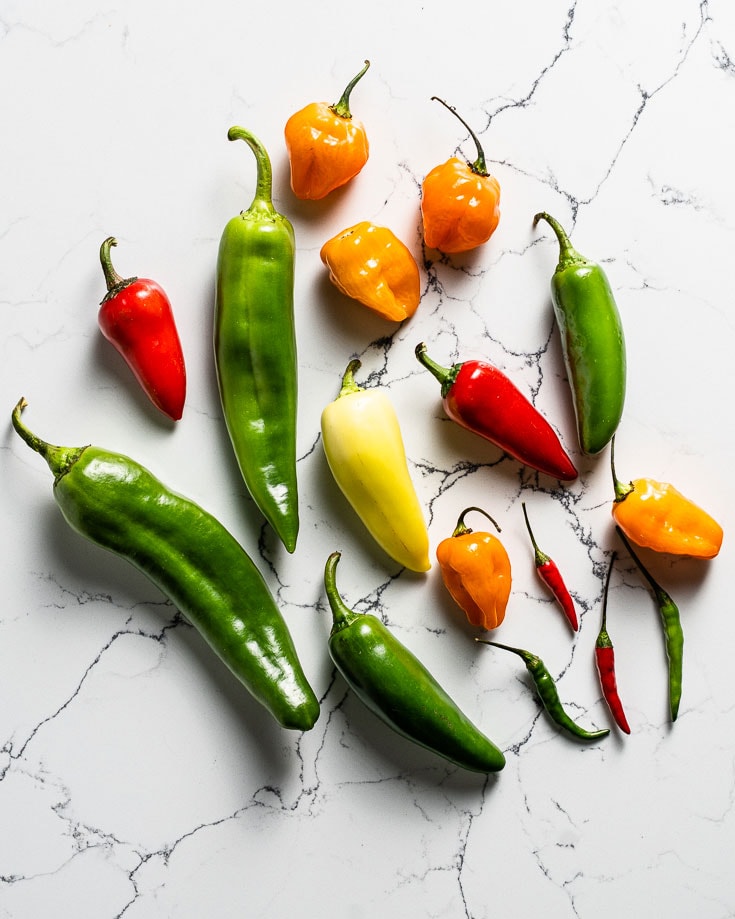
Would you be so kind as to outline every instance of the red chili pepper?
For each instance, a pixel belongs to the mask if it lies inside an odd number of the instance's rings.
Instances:
[[[529,521],[525,503],[521,503],[527,528],[534,551],[536,569],[542,581],[546,584],[561,607],[574,632],[578,630],[578,620],[574,603],[555,562],[538,547]]]
[[[595,658],[603,694],[612,715],[616,723],[626,734],[630,734],[630,728],[618,693],[615,666],[615,657],[614,648],[606,628],[606,615],[609,584],[616,555],[614,551],[610,561],[604,592],[601,628],[595,644]]]
[[[182,417],[186,391],[186,374],[183,354],[169,299],[163,290],[155,281],[134,277],[123,279],[112,266],[109,249],[118,243],[112,236],[101,243],[100,258],[108,291],[101,303],[98,318],[99,326],[103,334],[124,358],[142,387],[155,406],[175,421]]]
[[[502,372],[490,364],[475,360],[456,364],[448,369],[440,366],[427,356],[425,343],[420,343],[415,350],[416,357],[440,382],[444,408],[448,416],[459,425],[488,440],[521,462],[560,480],[569,481],[577,478],[577,471],[552,427],[532,404]]]

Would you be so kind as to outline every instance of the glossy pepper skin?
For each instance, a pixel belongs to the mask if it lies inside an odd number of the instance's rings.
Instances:
[[[580,447],[586,455],[599,454],[609,442],[617,429],[623,413],[626,387],[627,363],[625,342],[621,319],[608,278],[601,266],[584,257],[572,247],[567,235],[559,223],[547,213],[541,212],[534,216],[534,227],[541,220],[545,220],[556,234],[560,249],[559,259],[551,281],[552,302],[561,338],[562,350],[571,387]]]
[[[521,503],[527,528],[534,552],[534,559],[536,570],[540,578],[547,586],[557,601],[574,632],[578,630],[578,620],[575,605],[557,565],[546,553],[541,550],[536,542],[530,523],[525,503]]]
[[[603,601],[601,626],[595,644],[595,660],[603,695],[615,722],[624,733],[630,734],[630,728],[618,690],[617,679],[615,667],[615,652],[613,644],[607,629],[607,606],[610,580],[617,553],[613,553],[610,562],[606,579]]]
[[[292,115],[288,120],[284,130],[291,171],[291,187],[297,197],[304,200],[320,200],[336,189],[346,184],[362,170],[369,157],[369,143],[364,125],[352,116],[349,103],[352,90],[371,64],[366,60],[364,67],[349,83],[339,101],[331,105],[321,102],[311,103]]]
[[[386,394],[382,390],[361,388],[355,383],[354,375],[361,365],[360,360],[353,360],[347,365],[338,398],[324,408],[321,418],[322,443],[328,464],[338,486],[374,539],[389,556],[412,571],[423,572],[431,568],[428,553],[429,540],[424,515],[409,473],[402,436],[396,412]]]
[[[46,461],[54,476],[54,497],[69,526],[84,537],[133,564],[155,584],[189,620],[223,662],[258,701],[265,706],[284,728],[310,730],[319,716],[319,703],[305,676],[288,629],[260,572],[232,535],[214,517],[193,502],[169,490],[152,473],[128,457],[93,446],[74,448],[58,447],[41,440],[25,427],[20,416],[26,400],[20,400],[12,413],[13,426],[21,438]]]
[[[671,485],[648,478],[639,478],[625,484],[618,480],[615,473],[614,444],[611,453],[611,466],[615,496],[612,506],[612,515],[617,525],[633,543],[658,552],[710,560],[719,554],[723,538],[723,529],[717,521]]]
[[[329,279],[341,293],[359,302],[386,320],[400,322],[415,314],[420,301],[420,278],[418,266],[410,250],[387,228],[363,221],[342,231],[324,244],[320,252],[321,259],[329,271]]]
[[[483,514],[501,532],[496,522],[480,508],[472,506],[462,511],[451,537],[442,540],[437,547],[436,553],[445,587],[458,605],[465,613],[470,624],[488,630],[496,629],[504,620],[512,582],[510,559],[503,545],[498,538],[491,533],[483,531],[475,532],[465,524],[465,517],[471,510]]]
[[[474,249],[486,242],[497,228],[500,218],[500,185],[496,178],[488,173],[484,151],[476,135],[454,108],[436,97],[432,97],[451,111],[468,131],[476,145],[477,159],[471,163],[452,157],[429,172],[422,183],[421,210],[425,243],[429,247],[448,254],[460,253]]]
[[[577,477],[577,471],[552,427],[504,373],[490,364],[475,360],[458,363],[447,369],[437,364],[428,356],[425,343],[420,343],[415,350],[416,357],[440,383],[444,410],[449,418],[459,425],[491,442],[522,463],[562,481],[571,481]]]
[[[275,210],[272,200],[272,173],[270,159],[263,144],[243,127],[232,127],[227,135],[230,140],[243,139],[253,151],[257,165],[257,183],[251,206],[229,221],[223,231],[218,252],[214,325],[214,351],[218,386],[225,422],[242,476],[255,503],[290,553],[295,549],[299,525],[296,459],[297,392],[297,358],[294,311],[295,236],[289,219]]]
[[[103,241],[100,250],[100,259],[108,291],[100,304],[98,323],[103,334],[123,357],[152,403],[175,422],[182,417],[186,394],[186,372],[183,352],[170,301],[162,287],[153,280],[134,277],[122,278],[115,270],[111,262],[110,249],[118,244],[115,238],[109,237]]]
[[[386,627],[376,615],[355,613],[345,605],[336,588],[336,568],[340,558],[339,551],[329,555],[325,568],[325,587],[333,617],[333,623],[328,643],[329,653],[335,665],[362,703],[390,728],[409,740],[472,772],[492,773],[502,770],[505,765],[505,757],[501,750],[470,721],[426,668]]]

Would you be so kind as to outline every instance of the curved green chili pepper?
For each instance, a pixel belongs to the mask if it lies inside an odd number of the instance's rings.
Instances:
[[[335,665],[360,700],[389,727],[407,739],[470,771],[488,773],[500,771],[505,765],[505,755],[467,718],[424,666],[385,626],[377,616],[354,612],[345,605],[337,590],[335,576],[340,553],[335,551],[328,557],[324,575],[325,587],[333,617],[333,623],[328,644],[329,653]]]
[[[20,419],[26,400],[20,399],[12,414],[12,423],[19,436],[46,461],[54,476],[54,497],[69,525],[84,537],[132,563],[157,585],[207,641],[213,650],[258,701],[264,705],[285,728],[309,730],[319,717],[319,703],[301,668],[289,630],[260,572],[233,536],[215,518],[194,503],[168,489],[146,469],[128,457],[93,446],[70,448],[51,445],[30,432]]]
[[[544,219],[556,234],[560,249],[559,260],[551,282],[552,301],[560,334],[563,354],[571,385],[580,446],[585,455],[597,454],[609,443],[621,420],[624,405],[626,382],[626,350],[620,315],[607,277],[601,266],[587,259],[573,248],[567,235],[559,223],[545,211],[535,214],[533,225]]]
[[[294,316],[295,239],[291,222],[275,210],[272,201],[272,170],[268,153],[259,140],[243,127],[230,127],[229,140],[243,139],[255,154],[257,165],[257,185],[252,205],[227,223],[220,242],[217,265],[214,328],[214,352],[220,396],[226,425],[243,478],[253,499],[290,553],[294,551],[299,527],[296,464],[297,364]]]
[[[618,534],[639,570],[652,589],[662,620],[668,664],[669,696],[670,715],[672,722],[677,719],[682,690],[683,652],[684,640],[683,631],[678,607],[669,594],[653,577],[634,550],[630,541],[619,527],[616,527]]]
[[[493,641],[477,638],[478,642],[506,650],[518,655],[524,662],[532,678],[539,696],[547,712],[556,723],[575,737],[586,740],[591,740],[603,738],[609,734],[609,729],[604,729],[589,731],[581,727],[568,716],[561,703],[556,685],[544,663],[538,656],[523,649],[513,647]]]

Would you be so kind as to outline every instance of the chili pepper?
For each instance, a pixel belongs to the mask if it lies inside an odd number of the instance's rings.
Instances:
[[[571,387],[580,447],[586,455],[598,454],[610,441],[620,422],[624,405],[627,373],[625,341],[620,316],[608,278],[600,265],[587,259],[574,249],[560,224],[546,212],[540,212],[534,216],[534,226],[543,218],[556,234],[560,248],[559,260],[551,281],[552,301],[561,338],[562,350]]]
[[[501,750],[470,721],[422,663],[391,632],[377,616],[350,611],[341,598],[336,587],[336,570],[341,554],[335,551],[328,558],[324,574],[325,587],[333,618],[328,647],[332,661],[361,702],[389,727],[407,739],[470,771],[488,773],[503,770],[505,758]]]
[[[285,124],[285,140],[290,161],[292,191],[299,199],[323,199],[333,190],[346,184],[360,172],[368,160],[369,145],[365,129],[361,122],[353,118],[349,105],[352,90],[371,64],[366,60],[363,69],[350,81],[339,101],[332,105],[321,102],[311,103],[292,115]]]
[[[497,628],[504,619],[512,583],[510,558],[500,540],[489,532],[475,532],[465,525],[465,515],[471,511],[476,511],[484,515],[500,533],[500,528],[492,517],[479,507],[471,506],[462,511],[451,537],[442,540],[437,547],[436,553],[445,587],[472,625],[489,630]]]
[[[364,221],[342,231],[324,244],[320,252],[322,262],[328,267],[330,280],[338,290],[346,296],[356,300],[388,321],[401,322],[415,313],[420,301],[420,278],[418,266],[411,252],[390,229]]]
[[[723,536],[722,527],[709,515],[671,485],[648,478],[638,478],[625,485],[616,478],[613,441],[611,452],[611,466],[615,496],[612,506],[612,515],[619,528],[636,544],[659,552],[708,559],[715,557],[720,552]]]
[[[257,165],[256,191],[250,207],[226,223],[218,251],[214,329],[214,349],[218,385],[226,425],[243,478],[252,497],[289,552],[294,552],[299,526],[296,457],[297,363],[294,316],[294,279],[295,245],[293,228],[288,218],[277,212],[272,203],[272,172],[270,159],[263,144],[247,130],[237,126],[229,129],[228,140],[243,139],[254,153]]]
[[[159,284],[152,280],[133,277],[124,279],[113,268],[109,249],[117,244],[116,238],[110,237],[103,241],[100,250],[100,259],[107,287],[107,293],[101,302],[98,317],[98,324],[103,334],[123,357],[152,403],[161,411],[175,421],[182,417],[186,393],[186,373],[183,353],[169,298]]]
[[[421,209],[426,246],[448,254],[464,252],[486,243],[500,222],[500,186],[498,180],[489,174],[483,149],[477,136],[455,109],[438,97],[431,97],[451,111],[468,131],[476,146],[477,156],[475,162],[466,162],[456,157],[452,157],[429,172],[422,183]]]
[[[564,481],[574,480],[578,473],[551,426],[524,395],[499,369],[487,363],[475,360],[455,364],[449,369],[442,367],[429,358],[424,342],[415,348],[416,357],[440,383],[444,409],[449,418],[462,427],[490,441],[521,462],[551,476]]]
[[[548,587],[560,606],[564,614],[574,631],[578,631],[578,621],[574,602],[555,562],[538,547],[529,521],[525,503],[521,503],[527,528],[531,541],[534,553],[536,571],[541,579]]]
[[[601,627],[595,644],[595,659],[604,698],[616,723],[623,732],[630,735],[630,727],[618,691],[615,667],[615,650],[606,627],[606,619],[609,585],[616,555],[613,551],[610,562],[606,579],[603,599]]]
[[[475,638],[478,642],[506,650],[518,655],[524,662],[528,671],[531,676],[540,699],[544,707],[555,723],[577,738],[588,740],[601,739],[609,734],[609,729],[604,729],[589,731],[577,724],[566,712],[560,700],[556,685],[544,663],[538,656],[526,650],[483,639]]]
[[[355,383],[354,374],[361,366],[360,360],[351,360],[346,369],[338,397],[323,410],[321,418],[322,442],[328,464],[338,486],[374,539],[390,557],[411,570],[421,572],[429,569],[428,534],[422,510],[408,468],[402,436],[395,410],[385,393],[376,389],[365,390]]]
[[[652,589],[662,620],[668,664],[669,700],[670,715],[672,722],[677,719],[682,690],[683,651],[684,639],[679,610],[669,593],[658,583],[633,549],[631,544],[620,527],[616,527],[617,532],[635,563]]]
[[[224,663],[257,700],[267,708],[283,727],[308,731],[318,719],[319,704],[303,672],[289,630],[260,572],[233,536],[213,516],[188,499],[167,489],[154,475],[129,457],[94,446],[72,448],[55,446],[38,438],[22,423],[21,414],[26,402],[21,398],[11,415],[14,428],[27,445],[45,459],[54,477],[54,497],[67,523],[85,538],[133,564],[155,584],[188,619]]]

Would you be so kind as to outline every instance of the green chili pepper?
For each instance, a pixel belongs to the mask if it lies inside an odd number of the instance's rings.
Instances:
[[[551,283],[552,300],[561,338],[563,355],[571,385],[580,446],[585,455],[597,454],[609,443],[620,422],[624,405],[626,382],[626,350],[620,315],[607,277],[601,266],[587,259],[573,248],[567,235],[558,222],[546,212],[540,212],[534,216],[534,226],[543,218],[557,235],[560,249],[559,259]]]
[[[229,140],[244,139],[256,156],[257,180],[254,198],[249,208],[230,220],[223,231],[217,260],[214,336],[215,363],[223,414],[239,466],[250,494],[289,552],[294,552],[299,527],[296,463],[297,363],[294,316],[295,238],[290,220],[276,211],[272,202],[272,172],[270,158],[262,143],[243,127],[230,127]]]
[[[670,715],[672,723],[677,719],[682,691],[682,680],[684,636],[678,607],[666,590],[656,581],[634,550],[630,541],[619,527],[616,527],[618,534],[638,568],[652,589],[662,620],[668,664],[669,698]]]
[[[509,646],[493,641],[477,638],[478,642],[506,650],[518,655],[523,660],[536,688],[544,707],[555,723],[577,738],[588,740],[600,739],[608,735],[610,729],[604,729],[589,731],[583,728],[570,718],[562,706],[556,685],[544,663],[538,656],[526,650]]]
[[[325,587],[333,617],[333,624],[328,643],[329,653],[335,665],[360,700],[389,727],[407,739],[470,771],[487,773],[500,771],[505,765],[505,755],[467,718],[424,666],[403,644],[399,642],[375,615],[353,612],[343,603],[336,586],[335,575],[340,553],[335,551],[328,558],[324,574]]]
[[[20,419],[26,400],[20,399],[12,414],[13,427],[23,440],[46,461],[54,476],[54,497],[69,525],[84,537],[132,563],[155,583],[200,633],[215,652],[258,701],[264,705],[285,728],[309,730],[319,717],[319,703],[304,675],[288,628],[260,572],[233,536],[214,517],[189,500],[167,489],[155,476],[130,458],[92,446],[70,448],[51,445],[30,432]]]

